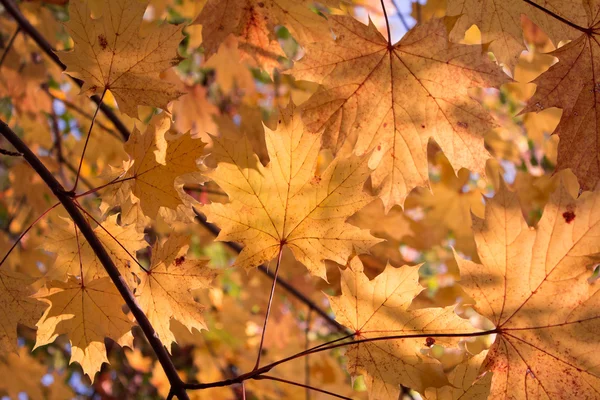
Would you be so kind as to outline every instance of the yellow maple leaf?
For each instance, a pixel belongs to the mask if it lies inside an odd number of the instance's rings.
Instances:
[[[600,79],[595,67],[600,61],[600,45],[597,41],[600,37],[594,30],[600,20],[596,8],[591,8],[583,21],[573,18],[566,10],[558,15],[577,23],[581,23],[582,29],[588,29],[589,33],[577,31],[578,37],[549,54],[559,59],[551,68],[533,81],[537,86],[536,92],[522,112],[540,112],[553,107],[562,108],[562,117],[554,132],[559,138],[556,170],[571,169],[584,190],[593,189],[600,180],[600,148],[597,143],[598,133],[600,129],[596,116],[600,112],[597,105],[597,97],[600,90]],[[588,9],[582,5],[578,5],[571,8],[583,12]],[[557,25],[566,25],[554,20]]]
[[[342,295],[329,298],[338,322],[355,332],[355,340],[369,339],[396,335],[462,333],[475,330],[469,322],[455,314],[452,307],[415,309],[410,308],[413,299],[424,289],[418,282],[419,276],[418,272],[419,266],[403,266],[395,269],[389,265],[383,272],[371,281],[364,275],[362,262],[355,256],[341,275]],[[346,353],[348,360],[348,370],[354,377],[364,373],[372,398],[382,399],[387,398],[394,399],[398,398],[400,384],[422,392],[427,387],[441,387],[448,383],[441,364],[435,359],[421,354],[421,350],[427,348],[425,338],[405,338],[400,340],[387,339],[350,345]],[[458,343],[458,338],[435,338],[440,343],[449,345]]]
[[[481,32],[482,41],[490,44],[489,48],[500,62],[504,64],[511,70],[516,66],[520,55],[525,48],[521,18],[524,14],[544,31],[556,45],[560,40],[572,40],[578,36],[579,32],[568,25],[560,22],[541,10],[523,0],[448,0],[446,14],[450,16],[456,16],[458,20],[450,38],[454,40],[461,40],[465,32],[473,25],[477,25]],[[587,19],[582,3],[562,0],[535,0],[531,2],[542,6],[552,12],[565,16],[574,21],[586,23]]]
[[[139,205],[144,215],[152,218],[156,218],[161,207],[175,209],[183,202],[181,198],[183,182],[177,179],[181,176],[199,171],[196,161],[201,157],[205,143],[198,139],[193,139],[189,133],[179,134],[171,129],[171,117],[164,112],[153,117],[145,131],[141,132],[136,127],[125,145],[125,151],[130,155],[130,160],[124,163],[122,169],[117,172],[119,182],[108,186],[107,193],[103,198],[105,208],[117,205],[121,206],[123,214],[129,221],[128,214],[136,211],[134,205]]]
[[[47,366],[43,364],[37,359],[32,357],[28,347],[21,347],[18,353],[9,354],[4,363],[0,364],[0,376],[11,378],[0,380],[0,390],[5,391],[10,399],[17,399],[21,397],[20,393],[26,393],[28,399],[36,400],[40,399],[58,400],[68,398],[73,398],[74,394],[72,389],[64,382],[66,376],[54,373],[52,383],[48,384],[48,379],[43,377],[49,373]]]
[[[484,147],[483,136],[493,126],[492,119],[477,100],[469,95],[469,89],[475,87],[493,87],[502,84],[507,78],[500,68],[490,61],[482,46],[455,44],[448,41],[447,29],[453,22],[448,19],[434,19],[411,30],[393,47],[378,31],[372,23],[367,26],[348,16],[330,16],[329,20],[338,38],[334,41],[323,41],[307,45],[307,55],[294,66],[292,73],[298,79],[312,80],[323,85],[302,107],[306,126],[312,131],[324,130],[324,145],[336,151],[351,149],[359,155],[372,151],[370,166],[376,168],[372,177],[374,186],[379,189],[387,211],[395,204],[402,205],[409,191],[415,187],[427,185],[427,146],[430,139],[435,139],[455,169],[463,167],[482,174],[489,154]]]
[[[71,362],[77,362],[82,366],[83,372],[93,378],[100,369],[103,362],[108,362],[104,340],[107,336],[122,346],[133,347],[133,337],[130,330],[133,324],[122,310],[123,300],[117,289],[109,278],[82,281],[74,276],[70,276],[68,282],[52,281],[47,284],[48,292],[41,294],[38,298],[50,305],[38,323],[38,333],[35,348],[53,342],[59,334],[67,334],[71,344]]]
[[[425,391],[425,399],[430,400],[438,399],[441,400],[482,400],[487,399],[489,394],[492,374],[487,372],[482,378],[480,375],[479,370],[483,361],[487,355],[487,351],[484,351],[472,357],[465,362],[455,367],[448,375],[449,385],[439,388],[430,388]]]
[[[474,218],[473,226],[481,265],[457,256],[462,285],[469,296],[476,300],[475,309],[494,324],[498,333],[482,367],[482,371],[493,371],[491,394],[492,399],[518,398],[596,398],[600,388],[600,375],[597,370],[598,330],[600,326],[600,308],[597,282],[590,283],[591,267],[600,260],[600,213],[597,205],[600,200],[600,190],[584,193],[575,201],[563,184],[551,197],[535,230],[528,227],[523,217],[517,195],[510,192],[503,183],[496,196],[487,202],[485,219]]]
[[[43,303],[29,297],[34,294],[34,289],[30,286],[35,280],[21,273],[10,271],[5,264],[0,270],[0,313],[2,316],[0,319],[0,355],[5,356],[9,353],[17,351],[17,325],[22,324],[30,327],[34,327],[37,321],[42,314],[44,309]]]
[[[279,66],[278,57],[286,57],[275,36],[275,26],[284,25],[300,43],[318,40],[329,35],[326,19],[309,8],[314,1],[308,0],[209,0],[195,22],[202,24],[203,44],[207,57],[213,56],[221,45],[231,34],[239,40],[239,48],[242,59],[254,59],[261,68],[269,72],[275,67]]]
[[[191,331],[193,327],[198,330],[207,329],[203,316],[204,306],[195,301],[193,291],[200,288],[207,288],[217,275],[216,271],[208,266],[206,260],[195,260],[186,258],[189,240],[189,235],[172,234],[166,241],[154,245],[151,266],[146,270],[136,267],[136,274],[141,281],[136,290],[136,294],[141,307],[154,327],[163,343],[170,346],[176,339],[170,328],[171,320],[177,320],[187,327]]]
[[[295,107],[292,103],[285,109],[280,110],[279,126],[275,132],[265,127],[266,141],[271,163],[266,167],[261,165],[248,140],[234,140],[223,137],[213,138],[213,153],[218,163],[217,168],[207,174],[230,196],[230,204],[211,204],[201,208],[210,221],[222,228],[217,240],[242,242],[245,246],[236,261],[236,266],[254,267],[273,258],[284,245],[290,248],[297,260],[303,263],[312,274],[326,279],[325,258],[344,264],[354,249],[359,253],[367,252],[368,248],[380,241],[367,232],[344,222],[348,217],[371,201],[372,197],[363,191],[363,186],[370,173],[366,157],[337,158],[319,175],[315,174],[321,142],[321,135],[307,132]]]
[[[466,254],[475,253],[471,221],[471,214],[478,216],[483,216],[484,208],[482,197],[482,190],[476,187],[468,187],[470,178],[470,171],[463,169],[459,170],[457,175],[442,153],[438,153],[434,162],[439,169],[440,179],[431,183],[431,190],[420,188],[411,193],[405,204],[407,209],[424,208],[425,217],[416,222],[422,229],[428,229],[441,237],[447,237],[451,232],[456,242],[455,248]],[[466,185],[468,189],[464,190]]]
[[[91,95],[110,90],[117,102],[121,111],[133,117],[137,117],[137,105],[144,105],[167,109],[167,103],[182,94],[175,85],[161,79],[159,73],[177,64],[180,60],[177,50],[179,42],[184,38],[181,32],[182,27],[166,24],[158,25],[154,24],[141,34],[140,30],[147,3],[135,1],[102,0],[101,4],[90,0],[71,1],[69,7],[70,21],[64,24],[75,43],[73,51],[59,52],[60,59],[67,67],[66,72],[70,75],[85,81],[81,91]],[[100,18],[92,18],[92,10],[102,10],[103,14]]]
[[[54,280],[68,281],[68,275],[84,277],[85,281],[108,276],[106,271],[80,230],[75,228],[74,223],[69,220],[64,220],[60,223],[54,223],[48,231],[46,238],[41,245],[44,250],[52,252],[57,255],[53,265],[48,271],[46,278]],[[117,215],[112,215],[102,222],[102,226],[96,226],[94,232],[120,271],[126,278],[130,278],[129,267],[135,263],[135,252],[149,246],[144,239],[144,234],[137,231],[134,225],[121,226],[117,224]]]

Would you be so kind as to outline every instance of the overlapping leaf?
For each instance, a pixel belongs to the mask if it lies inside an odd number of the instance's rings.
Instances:
[[[593,189],[600,180],[600,146],[598,136],[600,131],[598,97],[600,90],[600,82],[598,66],[600,62],[600,46],[597,40],[600,38],[595,29],[600,20],[598,13],[600,6],[597,2],[592,2],[583,25],[590,33],[578,32],[578,37],[550,54],[558,58],[558,62],[533,82],[537,84],[536,92],[523,112],[536,112],[553,107],[562,108],[562,116],[555,132],[561,138],[558,145],[557,170],[570,169],[574,172],[584,190]],[[575,9],[583,11],[584,5],[572,5]],[[570,13],[564,13],[566,18]]]
[[[73,51],[59,53],[61,60],[67,67],[66,73],[85,81],[81,91],[90,94],[99,94],[108,89],[114,95],[121,110],[130,116],[137,117],[137,105],[153,106],[166,109],[167,103],[182,94],[175,85],[160,78],[159,73],[179,63],[180,58],[177,52],[178,44],[183,38],[181,31],[182,27],[166,24],[154,25],[141,33],[142,21],[147,3],[135,1],[103,0],[101,4],[92,4],[94,0],[77,0],[69,2],[70,21],[64,24],[75,43]],[[98,17],[92,16],[92,10],[102,10],[102,16]]]
[[[302,43],[318,40],[329,35],[326,19],[310,8],[314,1],[306,0],[209,0],[200,14],[196,22],[202,24],[203,44],[206,53],[209,57],[216,53],[220,45],[231,35],[238,37],[242,59],[249,58],[255,60],[261,68],[270,71],[279,65],[277,58],[285,55],[275,36],[275,26],[284,25],[289,29],[296,39]],[[321,3],[335,3],[330,0]]]
[[[55,280],[67,281],[69,275],[81,276],[85,281],[108,276],[102,264],[80,230],[75,228],[74,222],[69,221],[53,224],[42,246],[46,250],[56,254],[57,258],[47,274],[47,278]],[[95,227],[94,232],[101,242],[116,265],[124,276],[130,276],[129,269],[131,264],[135,263],[134,259],[136,252],[148,246],[143,234],[137,231],[134,225],[122,226],[117,224],[117,214],[109,217],[99,226]]]
[[[114,183],[107,188],[107,192],[103,199],[105,203],[104,207],[121,206],[123,215],[130,221],[130,213],[136,213],[135,206],[139,205],[143,214],[151,218],[156,218],[161,207],[176,209],[178,205],[183,204],[181,197],[181,189],[183,182],[176,179],[182,176],[193,173],[198,171],[197,161],[203,154],[203,149],[205,145],[201,140],[192,138],[189,133],[180,135],[171,130],[171,119],[165,112],[153,117],[144,133],[135,128],[124,148],[131,158],[123,166]]]
[[[313,275],[326,278],[325,258],[344,264],[353,251],[360,253],[366,252],[370,246],[380,241],[366,231],[345,223],[347,218],[373,199],[363,191],[363,186],[370,173],[367,163],[367,157],[336,158],[320,175],[316,175],[317,160],[321,143],[321,134],[307,132],[292,103],[286,109],[280,110],[280,118],[277,130],[273,131],[265,127],[266,141],[271,163],[266,167],[262,166],[253,152],[249,141],[217,137],[213,139],[213,152],[219,166],[208,174],[231,198],[230,204],[211,204],[202,208],[210,221],[216,223],[221,229],[218,240],[242,242],[245,247],[236,259],[236,266],[253,267],[272,259],[284,245],[289,247],[298,261],[302,262]]]
[[[556,45],[563,40],[572,40],[579,36],[580,32],[570,26],[559,21],[548,13],[536,7],[532,3],[540,6],[551,12],[562,16],[576,23],[587,24],[587,17],[584,10],[583,0],[535,0],[531,1],[519,0],[448,0],[447,7],[447,16],[460,16],[452,34],[452,40],[458,40],[462,39],[466,30],[473,24],[478,25],[484,43],[490,43],[490,49],[498,60],[512,70],[516,65],[520,55],[525,48],[521,23],[522,15],[525,15],[542,29]]]
[[[483,145],[483,136],[493,126],[491,117],[476,100],[469,95],[469,89],[475,87],[496,87],[507,80],[500,68],[490,61],[482,46],[471,46],[449,43],[447,31],[453,21],[448,19],[436,19],[414,28],[393,46],[379,33],[373,24],[366,26],[350,17],[332,15],[329,19],[336,36],[336,41],[321,41],[306,46],[307,55],[296,64],[292,72],[296,78],[315,81],[323,85],[303,106],[304,120],[311,131],[324,130],[324,145],[338,152],[345,147],[360,155],[372,152],[370,165],[376,168],[372,177],[388,211],[394,204],[402,204],[409,191],[415,187],[427,185],[427,145],[431,138],[439,144],[455,169],[462,167],[484,174],[485,161],[489,156]]]
[[[151,266],[146,270],[137,267],[136,275],[140,278],[140,283],[136,290],[141,307],[152,324],[164,345],[170,345],[177,341],[170,328],[170,322],[174,319],[185,325],[191,331],[193,327],[198,330],[207,329],[202,313],[205,307],[195,301],[193,290],[203,288],[207,288],[216,276],[216,271],[207,266],[207,260],[194,260],[186,258],[189,240],[189,235],[174,235],[162,243],[158,243],[154,246]]]
[[[563,185],[556,191],[546,207],[536,230],[529,228],[522,215],[517,196],[503,186],[493,199],[487,202],[485,219],[474,219],[474,229],[481,265],[457,257],[463,286],[468,294],[476,300],[476,309],[496,326],[498,333],[482,367],[482,371],[493,371],[491,394],[492,399],[525,398],[596,398],[600,388],[600,374],[597,368],[596,354],[600,346],[596,333],[600,327],[600,308],[597,282],[590,282],[591,268],[599,260],[600,246],[600,190],[585,193],[575,201]]]
[[[71,343],[71,362],[78,362],[82,367],[83,371],[93,379],[94,375],[99,371],[103,362],[108,362],[104,340],[107,336],[121,345],[133,346],[133,337],[130,330],[133,324],[122,310],[123,301],[117,289],[109,278],[102,278],[89,281],[83,281],[70,275],[68,282],[53,281],[48,284],[49,292],[37,297],[50,305],[38,323],[38,331],[36,347],[51,343],[59,335],[66,333]]]
[[[364,274],[362,264],[356,256],[342,273],[342,295],[337,297],[329,297],[338,322],[354,331],[356,340],[392,336],[437,333],[464,333],[475,330],[470,323],[456,315],[452,307],[442,308],[410,309],[413,300],[424,288],[418,284],[418,272],[419,266],[395,268],[389,266],[371,282]],[[348,359],[348,370],[353,375],[365,374],[371,397],[379,399],[397,399],[401,384],[422,392],[426,387],[439,387],[449,384],[439,361],[421,354],[426,342],[425,337],[396,340],[391,339],[361,343],[349,346],[346,355]],[[457,343],[458,339],[440,339],[440,343],[449,345]]]
[[[33,328],[43,312],[44,308],[43,303],[29,297],[35,292],[31,285],[35,280],[26,275],[8,270],[7,265],[3,265],[0,269],[0,355],[5,356],[10,352],[17,352],[17,327],[19,323]]]

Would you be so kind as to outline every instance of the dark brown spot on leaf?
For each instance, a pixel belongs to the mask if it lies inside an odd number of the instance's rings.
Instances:
[[[185,260],[185,256],[181,256],[181,257],[176,258],[175,263],[176,266],[181,266]]]
[[[576,216],[574,212],[572,211],[567,211],[562,214],[562,215],[566,223],[570,223],[574,220]]]
[[[430,347],[434,345],[435,343],[435,339],[431,337],[427,337],[426,340],[425,345],[428,347]]]
[[[98,37],[98,39],[100,46],[103,50],[105,50],[108,44],[106,37],[102,34],[101,33]]]

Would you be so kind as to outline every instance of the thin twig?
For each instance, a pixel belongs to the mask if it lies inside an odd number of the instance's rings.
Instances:
[[[64,71],[67,66],[62,62],[49,43],[31,23],[26,19],[12,0],[0,0],[6,11],[13,17],[20,27],[22,31],[32,38],[44,53],[57,65]],[[112,123],[122,136],[125,141],[129,138],[129,131],[127,128],[110,107],[101,101],[99,96],[95,95],[90,98],[100,107],[100,109]],[[82,80],[76,78],[72,78],[80,88],[84,85]]]
[[[311,320],[312,310],[309,308],[307,316],[305,332],[305,350],[306,352],[309,348],[310,341],[309,336]],[[310,369],[309,356],[307,355],[304,360],[305,362],[305,385],[310,386]],[[310,400],[310,390],[307,386],[305,396],[306,400]]]
[[[0,262],[0,266],[3,264],[20,241],[29,231],[38,222],[49,212],[60,204],[60,202],[58,202],[45,211],[24,230],[15,241],[11,247],[4,256]]]
[[[594,32],[592,28],[586,28],[578,25],[560,16],[538,4],[530,0],[522,0],[526,3],[536,8],[550,16],[563,23],[567,25],[588,35],[590,35]]]
[[[98,259],[101,263],[138,323],[150,345],[155,353],[171,385],[173,391],[180,400],[189,400],[184,384],[179,376],[170,356],[148,318],[140,307],[124,278],[78,207],[60,183],[24,142],[0,119],[0,133],[16,148],[47,185],[62,204],[80,230]],[[4,4],[7,0],[1,0]]]
[[[264,321],[263,326],[260,343],[258,351],[257,359],[253,370],[257,370],[259,366],[267,327],[271,309],[276,286],[277,282],[278,274],[280,267],[283,251],[283,244],[280,244],[279,252],[273,281],[271,289]]]
[[[338,398],[348,400],[352,400],[351,398],[318,388],[311,386],[306,385],[292,381],[288,380],[267,375],[260,375],[253,378],[255,380],[270,380],[288,384],[290,385],[302,387],[307,389],[312,390],[332,396]]]
[[[49,88],[47,84],[42,84],[41,86],[42,88],[52,100],[60,101],[62,103],[69,109],[91,120],[93,116],[75,104],[66,99],[59,98],[50,92]],[[107,132],[112,136],[119,140],[123,140],[123,137],[113,130],[105,125],[100,121],[96,121],[96,125]]]
[[[253,371],[241,375],[235,378],[209,383],[191,383],[185,384],[186,389],[193,390],[228,386],[232,384],[240,383],[246,380],[255,378],[268,372],[277,366],[298,358],[311,354],[327,351],[337,348],[364,343],[391,340],[401,340],[418,338],[437,337],[450,338],[448,337],[460,338],[484,336],[500,333],[501,329],[493,329],[493,330],[459,333],[426,333],[399,335],[382,336],[378,337],[355,340],[342,343],[338,343],[354,335],[346,336],[320,345],[306,351],[301,352],[271,363]]]
[[[399,18],[403,26],[407,32],[411,29],[408,24],[402,13],[400,8],[396,1],[397,0],[392,0],[392,4],[393,4],[396,10],[396,14]]]
[[[66,180],[63,167],[65,161],[62,150],[62,137],[56,114],[53,109],[50,115],[52,130],[54,134],[54,138],[53,149],[56,154],[56,158],[59,166],[59,174],[63,182],[66,183]]]
[[[18,25],[17,28],[15,32],[9,41],[0,59],[0,66],[2,65],[11,49],[13,45],[15,40],[19,33],[21,29]]]
[[[17,157],[23,156],[22,155],[22,154],[18,152],[15,152],[11,151],[1,148],[0,149],[0,154],[8,156]]]

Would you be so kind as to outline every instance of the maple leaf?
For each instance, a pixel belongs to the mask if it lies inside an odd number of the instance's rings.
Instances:
[[[481,38],[484,43],[490,43],[489,48],[500,62],[504,64],[511,70],[515,67],[522,51],[526,49],[524,44],[522,24],[522,15],[525,15],[543,30],[555,44],[562,40],[571,40],[576,38],[580,33],[568,25],[560,22],[547,13],[528,3],[537,4],[554,13],[565,16],[577,23],[587,23],[587,19],[581,2],[558,0],[534,0],[529,2],[521,0],[448,0],[446,12],[448,16],[457,16],[458,20],[451,36],[451,40],[461,40],[466,30],[473,25],[477,25],[481,32]]]
[[[329,35],[327,23],[323,17],[309,8],[314,1],[308,0],[209,0],[195,22],[202,24],[204,53],[209,57],[216,53],[220,45],[231,35],[239,39],[239,49],[242,60],[249,59],[254,59],[260,68],[270,71],[279,65],[277,58],[286,56],[281,48],[274,33],[276,25],[285,25],[296,39],[301,43],[318,40]]]
[[[502,184],[495,197],[487,201],[485,219],[474,218],[473,226],[481,265],[457,256],[462,285],[466,293],[476,300],[475,309],[496,326],[497,336],[485,359],[481,371],[493,371],[491,398],[596,398],[600,385],[600,377],[597,371],[596,353],[599,345],[597,335],[600,318],[598,299],[598,282],[590,283],[591,266],[598,262],[600,250],[600,214],[598,210],[600,190],[585,193],[575,200],[562,184],[552,196],[536,229],[529,228],[524,219],[516,196]]]
[[[582,32],[575,30],[580,36],[549,54],[560,60],[546,72],[533,81],[537,86],[536,92],[522,112],[538,112],[553,107],[562,108],[562,117],[554,132],[560,137],[556,170],[571,169],[578,179],[583,190],[593,189],[600,180],[600,146],[597,139],[600,126],[597,121],[600,111],[597,105],[600,80],[595,66],[600,62],[600,46],[598,42],[600,36],[595,30],[600,18],[595,8],[590,8],[583,25],[588,32]],[[573,7],[583,11],[583,5]],[[566,19],[571,13],[561,13]]]
[[[245,246],[234,264],[249,268],[273,259],[283,245],[288,246],[298,261],[302,262],[312,274],[326,279],[325,258],[344,264],[354,249],[359,253],[367,252],[368,248],[380,241],[367,232],[344,222],[348,217],[371,201],[372,197],[363,191],[363,186],[370,173],[366,157],[337,158],[319,175],[315,175],[321,142],[321,135],[307,132],[294,105],[290,103],[286,109],[281,109],[277,131],[265,127],[266,141],[271,164],[264,168],[252,152],[250,143],[245,138],[242,142],[222,137],[213,138],[213,153],[218,163],[217,168],[207,174],[230,196],[230,204],[213,203],[201,208],[210,221],[222,228],[217,240],[242,242]]]
[[[206,260],[195,260],[186,258],[189,240],[189,235],[172,234],[166,241],[154,245],[151,266],[146,270],[139,269],[135,272],[141,281],[136,291],[140,305],[155,329],[164,344],[170,344],[177,341],[170,328],[171,319],[177,320],[187,327],[191,331],[193,327],[198,330],[207,329],[202,314],[205,307],[195,301],[192,291],[201,288],[207,288],[217,275],[216,271],[209,267]]]
[[[330,16],[329,20],[337,37],[336,41],[323,41],[306,45],[307,55],[294,65],[292,73],[297,79],[312,80],[323,85],[302,107],[304,120],[311,132],[324,129],[324,145],[337,152],[349,147],[358,155],[372,152],[370,167],[376,167],[372,177],[374,185],[379,189],[387,211],[395,204],[402,204],[409,191],[415,187],[427,185],[427,146],[430,139],[435,139],[455,169],[463,167],[483,174],[485,162],[490,154],[484,149],[483,136],[493,126],[491,117],[468,92],[472,87],[495,87],[506,81],[507,77],[486,55],[482,46],[455,44],[448,41],[447,30],[452,21],[447,19],[434,19],[409,31],[397,44],[392,46],[378,31],[372,23],[367,26],[348,16]]]
[[[91,0],[71,1],[69,7],[70,21],[64,24],[75,43],[73,51],[58,52],[61,61],[67,66],[66,73],[85,82],[81,91],[90,95],[110,90],[117,101],[121,112],[137,118],[137,105],[145,105],[167,109],[167,103],[182,94],[175,85],[162,79],[159,73],[177,64],[180,60],[177,50],[179,42],[184,38],[181,32],[182,27],[168,24],[156,25],[144,29],[143,36],[140,30],[147,3],[134,1],[104,0],[92,7]],[[103,14],[100,18],[91,18],[92,10],[102,10]]]
[[[465,186],[468,187],[470,178],[470,172],[462,168],[457,175],[442,153],[438,153],[434,161],[439,170],[439,181],[431,181],[431,189],[420,188],[414,191],[404,204],[407,209],[414,209],[421,206],[426,212],[424,217],[417,222],[420,227],[434,232],[445,239],[451,232],[456,241],[455,247],[466,255],[475,253],[471,222],[471,213],[478,216],[483,216],[484,205],[482,201],[482,191],[476,187],[470,190],[465,190]]]
[[[46,275],[48,279],[67,281],[69,275],[78,276],[83,275],[84,280],[89,280],[108,276],[101,262],[79,229],[76,229],[72,221],[63,219],[62,223],[55,223],[46,235],[46,239],[42,244],[42,248],[57,255],[56,259]],[[144,234],[137,231],[134,225],[122,226],[117,224],[117,215],[112,215],[102,222],[102,226],[95,227],[94,232],[124,277],[130,277],[129,266],[135,262],[134,258],[137,251],[147,247],[147,243],[144,239]]]
[[[184,175],[198,172],[197,161],[201,156],[205,143],[198,139],[193,139],[189,133],[179,134],[171,130],[171,117],[164,112],[153,117],[145,131],[141,132],[136,127],[125,145],[125,151],[130,155],[130,160],[124,163],[118,174],[118,182],[109,186],[106,194],[103,198],[105,208],[118,205],[122,206],[122,212],[126,217],[131,212],[135,212],[133,205],[139,205],[144,215],[152,218],[156,218],[161,207],[176,209],[178,205],[183,204],[181,197],[183,182],[176,179]]]
[[[420,266],[404,266],[400,268],[393,268],[389,264],[383,272],[371,281],[364,275],[362,262],[355,256],[341,275],[342,295],[329,297],[337,321],[355,332],[354,340],[400,335],[438,333],[463,333],[474,329],[468,321],[457,316],[452,307],[442,308],[410,309],[413,299],[424,289],[418,282],[419,277],[418,270]],[[398,398],[399,385],[405,385],[421,392],[428,387],[441,387],[448,383],[441,364],[435,359],[423,355],[419,352],[425,348],[425,338],[404,339],[400,340],[385,340],[361,343],[348,346],[347,354],[349,372],[354,376],[366,373],[366,380],[372,398]],[[449,339],[439,338],[439,342],[449,345],[457,343]]]
[[[5,265],[0,271],[0,355],[5,357],[8,353],[17,351],[17,327],[19,323],[33,328],[44,310],[44,304],[29,297],[35,292],[31,285],[35,280],[21,273],[10,271]]]
[[[10,399],[17,399],[21,396],[20,393],[27,393],[27,398],[32,400],[43,399],[56,400],[74,397],[73,390],[63,382],[65,377],[54,373],[52,384],[48,382],[48,378],[44,379],[44,377],[48,372],[47,367],[31,356],[28,347],[20,347],[18,353],[9,354],[4,363],[0,365],[0,375],[11,379],[4,379],[0,380],[0,388],[7,393]]]
[[[492,374],[487,372],[482,378],[479,373],[481,365],[487,354],[487,350],[469,358],[466,362],[457,366],[448,374],[448,378],[450,385],[439,388],[430,388],[425,391],[425,398],[429,400],[439,399],[448,400],[487,399],[489,394]]]
[[[70,276],[67,282],[52,281],[47,284],[49,291],[36,297],[50,305],[38,323],[38,333],[35,348],[53,342],[59,334],[67,334],[71,343],[71,362],[78,362],[82,367],[83,371],[93,379],[94,375],[100,370],[102,363],[108,362],[104,340],[107,336],[122,346],[133,347],[133,337],[130,330],[133,324],[124,313],[122,309],[123,301],[117,289],[108,277],[83,282],[74,276]]]

